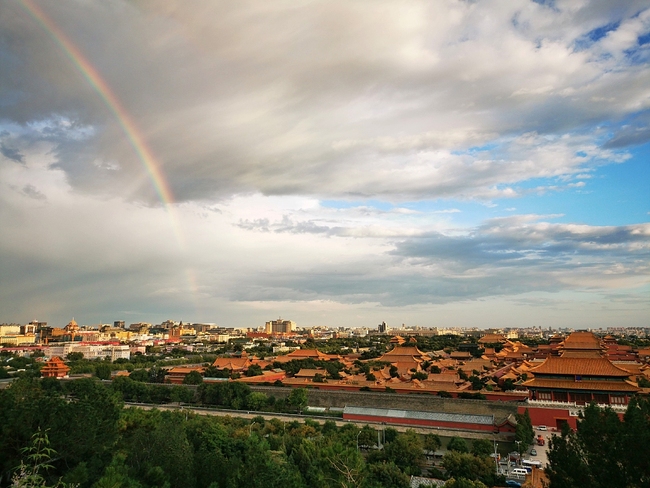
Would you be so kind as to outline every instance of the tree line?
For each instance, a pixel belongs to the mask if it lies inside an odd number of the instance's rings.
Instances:
[[[499,482],[490,461],[491,442],[475,441],[471,445],[462,439],[451,440],[441,470],[427,467],[425,455],[441,447],[440,438],[434,435],[422,436],[412,431],[401,433],[387,427],[381,438],[371,426],[361,429],[350,423],[339,428],[332,419],[320,424],[312,420],[284,422],[278,419],[217,417],[195,415],[186,411],[149,411],[124,407],[124,385],[103,383],[92,378],[63,382],[50,378],[38,379],[18,378],[9,388],[0,391],[0,486],[21,486],[101,488],[117,487],[134,488],[163,487],[195,488],[274,487],[292,488],[321,487],[406,488],[411,475],[433,474],[449,478],[450,486],[470,476],[473,483],[485,482],[491,486]],[[203,385],[197,393],[206,401],[234,407],[254,400],[241,383]],[[287,401],[295,406],[307,401],[300,390],[293,390]]]

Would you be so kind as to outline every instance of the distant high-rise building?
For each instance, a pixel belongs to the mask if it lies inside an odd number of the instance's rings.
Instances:
[[[114,327],[116,328],[120,328],[124,329],[125,327],[125,321],[121,320],[117,320],[119,321],[114,321]]]
[[[283,333],[287,334],[292,332],[296,324],[292,321],[279,319],[265,323],[265,332],[268,334],[279,333]]]
[[[378,325],[378,331],[380,334],[384,334],[387,332],[388,328],[386,323],[384,322],[382,322],[382,323]]]

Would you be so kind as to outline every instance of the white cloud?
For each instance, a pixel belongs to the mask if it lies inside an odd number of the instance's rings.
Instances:
[[[568,297],[587,292],[592,302],[607,303],[606,289],[634,296],[648,284],[646,226],[600,227],[550,223],[552,216],[520,215],[485,221],[486,215],[498,215],[500,200],[584,188],[600,166],[628,161],[627,147],[647,141],[650,75],[645,48],[637,40],[649,28],[647,3],[556,1],[553,8],[530,1],[405,3],[332,1],[299,3],[123,2],[66,1],[37,4],[89,61],[124,109],[110,107],[43,27],[18,4],[7,4],[0,13],[0,188],[0,297],[0,307],[16,321],[42,314],[63,318],[76,310],[94,317],[120,310],[132,317],[185,313],[191,318],[251,325],[251,309],[260,314],[290,309],[304,318],[313,310],[319,320],[380,321],[383,313],[430,317],[432,309],[470,321],[497,304],[512,312],[523,305],[509,298],[525,292],[531,301],[554,299],[577,315],[590,307],[568,306]],[[161,207],[149,172],[159,169],[179,203],[168,213]],[[136,150],[153,154],[154,170],[139,158]],[[593,31],[609,24],[610,31],[596,40]],[[480,299],[484,304],[465,312],[468,303]],[[475,200],[480,212],[465,209]],[[137,132],[124,133],[129,120]]]
[[[647,25],[648,11],[633,2],[616,10],[598,6],[557,3],[554,9],[526,1],[502,3],[441,3],[431,6],[378,3],[318,2],[298,5],[242,3],[228,6],[205,3],[82,4],[72,0],[41,6],[103,76],[151,147],[178,200],[221,198],[243,192],[402,200],[436,198],[498,198],[519,195],[515,188],[500,188],[535,178],[583,173],[596,164],[625,160],[625,152],[599,149],[598,133],[583,128],[648,108],[648,73],[623,56]],[[153,199],[152,187],[116,119],[55,43],[45,40],[41,27],[20,8],[0,20],[10,42],[5,43],[5,56],[28,61],[11,67],[12,77],[0,79],[14,95],[4,107],[5,118],[21,125],[23,133],[61,141],[55,153],[73,187],[140,200]],[[575,41],[596,27],[621,20],[620,26],[582,50],[575,50]],[[37,44],[40,55],[25,56]],[[93,169],[87,162],[102,162]]]

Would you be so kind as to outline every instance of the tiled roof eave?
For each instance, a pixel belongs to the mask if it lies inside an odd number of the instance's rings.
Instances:
[[[602,381],[545,381],[535,378],[524,383],[521,385],[531,389],[543,389],[564,390],[568,391],[577,390],[595,392],[600,392],[604,391],[611,392],[636,392],[640,390],[637,386],[627,381],[618,382]]]

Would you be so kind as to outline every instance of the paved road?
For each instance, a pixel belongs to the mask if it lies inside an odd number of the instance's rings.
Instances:
[[[528,456],[532,460],[537,460],[541,462],[542,468],[544,468],[548,461],[547,454],[549,443],[549,441],[553,434],[551,431],[540,431],[539,429],[535,429],[535,440],[540,435],[542,435],[546,441],[544,446],[537,446],[535,442],[534,448],[537,452],[537,456]]]

